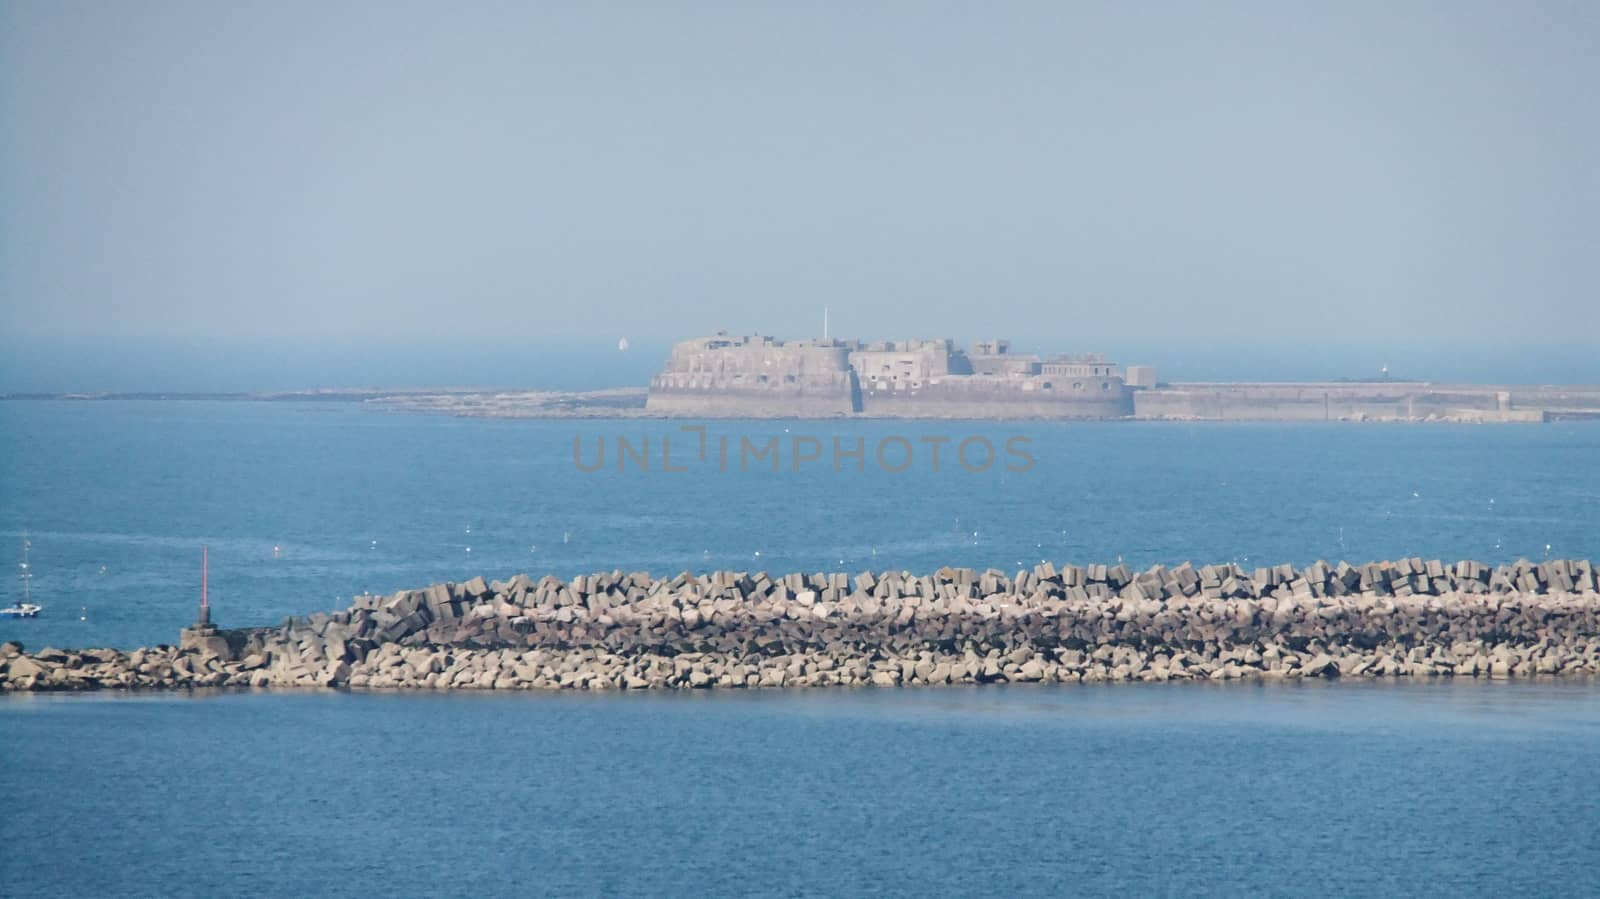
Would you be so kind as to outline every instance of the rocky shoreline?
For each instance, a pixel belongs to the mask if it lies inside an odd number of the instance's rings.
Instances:
[[[239,687],[458,689],[637,689],[1265,679],[1356,677],[1517,677],[1600,674],[1600,572],[1588,561],[1560,560],[1499,566],[1405,559],[1394,562],[1243,569],[1236,565],[1156,567],[1138,573],[1123,566],[1041,566],[1012,574],[947,568],[923,577],[903,572],[787,574],[728,572],[660,578],[618,571],[563,580],[553,577],[439,584],[386,596],[358,596],[347,610],[286,620],[281,626],[223,630],[204,625],[184,630],[179,645],[138,649],[26,650],[16,643],[0,644],[0,690],[17,691]]]

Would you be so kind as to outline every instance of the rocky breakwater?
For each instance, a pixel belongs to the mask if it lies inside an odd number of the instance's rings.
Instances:
[[[474,580],[357,599],[347,610],[286,620],[281,626],[224,631],[173,648],[25,651],[13,642],[0,647],[0,687],[9,690],[228,687],[317,687],[467,689],[675,689],[680,688],[1389,677],[1509,677],[1600,674],[1600,582],[1591,562],[1563,560],[1502,566],[1407,559],[1394,562],[1243,569],[1236,565],[1153,567],[1043,565],[1013,574],[947,568],[921,577],[903,572],[806,575],[729,572],[661,578],[618,572],[574,578]]]

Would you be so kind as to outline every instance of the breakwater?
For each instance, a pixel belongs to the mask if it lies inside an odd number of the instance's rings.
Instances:
[[[1118,681],[1330,677],[1505,677],[1600,674],[1600,571],[1589,561],[1558,560],[1491,567],[1474,561],[1404,560],[1378,563],[1244,568],[1234,564],[1129,570],[1125,565],[1041,566],[1013,573],[947,568],[922,576],[901,572],[787,574],[728,572],[660,578],[621,571],[564,579],[519,575],[504,581],[469,580],[381,596],[358,596],[348,609],[286,620],[280,626],[222,630],[204,626],[186,630],[179,645],[138,649],[26,650],[15,642],[0,646],[0,690],[45,690],[228,687],[314,687],[470,689],[628,689]]]

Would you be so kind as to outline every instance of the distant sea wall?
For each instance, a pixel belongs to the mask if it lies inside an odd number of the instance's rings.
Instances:
[[[1245,569],[1233,564],[1132,570],[1124,566],[1041,566],[1014,573],[948,568],[920,576],[903,572],[788,574],[729,572],[661,578],[619,571],[566,580],[519,575],[504,581],[473,580],[356,599],[347,610],[288,620],[278,627],[186,631],[182,645],[123,651],[108,649],[26,651],[15,642],[0,646],[0,687],[7,691],[235,687],[474,689],[679,689],[686,688],[1328,678],[1337,677],[1517,677],[1600,674],[1600,583],[1591,562],[1562,560],[1491,567],[1477,562],[1406,559],[1392,562]]]
[[[1566,418],[1600,418],[1600,386],[1547,387],[1446,385],[1399,381],[1296,383],[1176,383],[1134,393],[1134,416],[1143,419],[1273,421],[1390,421],[1537,422]]]

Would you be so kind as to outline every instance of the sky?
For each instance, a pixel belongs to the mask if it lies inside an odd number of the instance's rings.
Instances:
[[[0,2],[0,346],[0,390],[271,389],[339,384],[577,386],[643,382],[674,340],[718,330],[812,337],[828,308],[833,336],[1009,336],[1022,349],[1115,352],[1121,361],[1154,363],[1164,378],[1362,376],[1381,366],[1434,379],[1600,381],[1600,4],[1585,2],[758,3]]]

